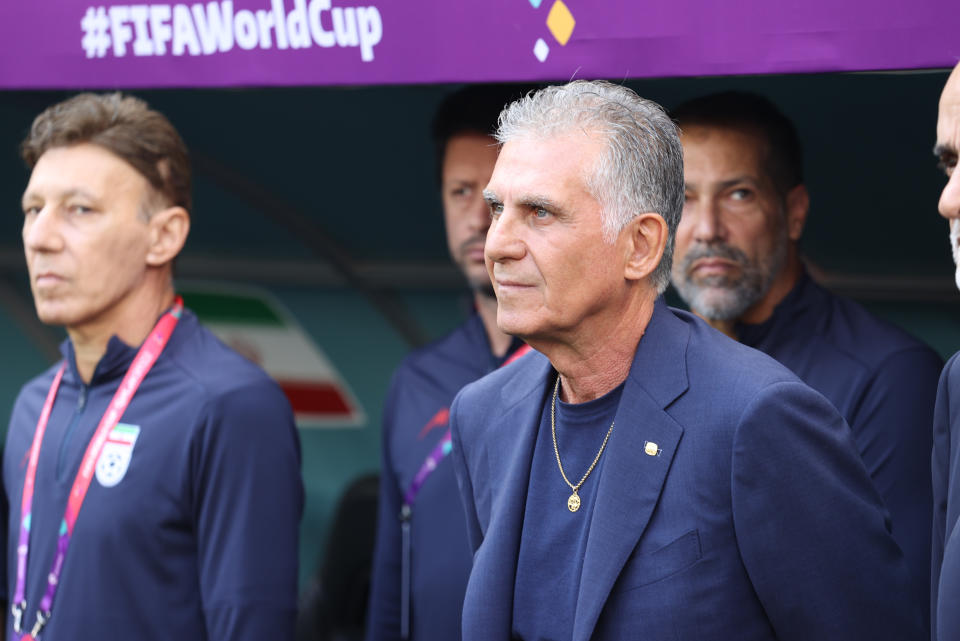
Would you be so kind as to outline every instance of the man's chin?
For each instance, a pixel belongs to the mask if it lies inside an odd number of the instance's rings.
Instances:
[[[684,286],[678,286],[674,282],[675,288],[689,308],[698,315],[706,319],[716,321],[724,321],[735,320],[745,309],[744,302],[735,289],[716,285],[710,285],[700,282],[693,284],[688,281]]]
[[[525,324],[518,319],[510,317],[509,315],[498,315],[497,326],[501,332],[523,339],[531,338],[533,334]]]
[[[70,324],[69,322],[71,317],[60,310],[47,309],[41,306],[36,307],[37,316],[40,322],[46,325],[66,327]]]
[[[693,311],[704,318],[713,321],[735,321],[752,305],[750,301],[736,295],[736,292],[724,291],[722,292],[712,292],[698,296],[691,302],[690,306]]]

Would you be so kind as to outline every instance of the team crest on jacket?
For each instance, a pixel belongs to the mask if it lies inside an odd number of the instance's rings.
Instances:
[[[124,477],[128,469],[134,447],[140,432],[140,426],[118,423],[113,429],[105,442],[96,466],[95,476],[100,484],[104,487],[112,487],[117,485]]]

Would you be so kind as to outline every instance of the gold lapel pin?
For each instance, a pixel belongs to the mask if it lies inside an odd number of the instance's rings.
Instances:
[[[655,442],[645,441],[644,448],[645,453],[650,456],[659,456],[661,452],[660,448],[658,446]]]

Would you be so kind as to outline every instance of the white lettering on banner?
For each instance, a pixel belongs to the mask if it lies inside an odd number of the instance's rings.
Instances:
[[[359,7],[356,9],[359,26],[359,34],[362,60],[367,61],[373,60],[373,46],[381,40],[382,36],[382,22],[380,14],[378,10],[374,5],[367,7]]]
[[[195,32],[199,34],[205,56],[217,51],[224,52],[232,48],[233,44],[233,19],[226,16],[233,16],[233,2],[228,0],[221,3],[223,7],[222,13],[219,5],[215,2],[210,2],[207,6],[206,13],[204,13],[203,5],[197,4],[193,5],[192,10],[197,27]],[[183,23],[190,23],[189,12],[184,11]]]
[[[305,48],[311,46],[311,38],[307,23],[307,9],[306,0],[294,0],[295,7],[287,16],[287,29],[291,46],[295,49],[300,48]]]
[[[257,24],[253,14],[247,10],[241,10],[236,13],[234,17],[235,40],[238,46],[243,49],[248,50],[256,48],[259,40],[257,30]]]
[[[176,56],[184,55],[185,50],[189,50],[191,55],[198,55],[200,52],[200,45],[191,18],[190,12],[185,5],[175,5],[173,8],[173,31],[172,54]],[[204,41],[204,53],[207,53],[206,41]],[[200,34],[205,33],[201,27]],[[198,25],[202,24],[198,19]]]
[[[332,47],[335,43],[335,38],[333,32],[324,28],[321,21],[320,13],[323,11],[330,11],[330,0],[313,0],[310,4],[308,12],[309,14],[310,28],[313,39],[320,47]]]
[[[166,43],[170,41],[172,37],[172,31],[169,22],[171,15],[170,7],[166,5],[155,5],[150,7],[150,30],[153,36],[154,50],[156,54],[161,56],[166,54]]]
[[[126,54],[126,43],[130,41],[132,37],[132,31],[129,26],[125,24],[129,17],[128,7],[124,6],[114,6],[109,9],[110,23],[110,27],[112,34],[114,56],[121,57]]]
[[[235,11],[233,0],[191,4],[143,4],[88,7],[81,21],[81,46],[87,58],[104,58],[110,50],[114,57],[137,56],[193,56],[223,53],[236,47],[245,50],[277,48],[281,50],[320,47],[359,48],[361,60],[368,62],[374,60],[374,48],[383,38],[382,16],[376,6],[332,7],[332,0],[292,0],[293,6],[288,13],[284,0],[269,0],[269,8],[255,10],[243,9]]]
[[[134,25],[135,39],[133,43],[134,54],[138,56],[148,56],[153,55],[154,51],[153,41],[149,37],[147,23],[149,16],[149,7],[146,5],[136,5],[130,7],[130,18]]]

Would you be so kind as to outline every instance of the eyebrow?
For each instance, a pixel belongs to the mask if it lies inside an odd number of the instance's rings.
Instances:
[[[559,213],[563,211],[563,207],[559,203],[544,196],[536,195],[521,195],[514,199],[518,206],[533,209],[537,209],[541,208]],[[484,199],[489,203],[494,203],[501,204],[500,198],[491,190],[485,189],[483,192]]]
[[[447,186],[454,185],[472,185],[477,183],[477,181],[472,179],[468,179],[456,177],[452,177],[443,179],[443,184]]]
[[[559,203],[543,196],[531,195],[527,196],[522,196],[517,199],[519,205],[530,210],[535,210],[542,209],[548,211],[557,216],[563,218],[566,214],[566,209]]]
[[[73,188],[57,194],[57,198],[61,200],[68,199],[72,197],[79,196],[94,202],[98,200],[95,195],[81,188]],[[42,199],[41,195],[28,191],[23,194],[21,202],[25,203],[29,200]]]
[[[948,144],[944,143],[937,143],[933,149],[933,153],[937,158],[950,155],[957,155],[957,150]]]
[[[738,176],[718,183],[718,188],[721,190],[726,189],[741,183],[748,183],[756,187],[759,187],[759,181],[751,176],[743,175],[745,176]],[[685,181],[684,184],[685,188],[691,188],[691,183]]]

